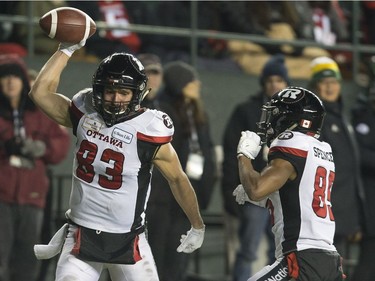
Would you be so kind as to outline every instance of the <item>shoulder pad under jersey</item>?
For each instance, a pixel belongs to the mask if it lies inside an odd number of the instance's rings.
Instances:
[[[156,143],[166,143],[171,141],[174,133],[174,128],[173,123],[170,117],[164,112],[153,109],[147,109],[144,113],[133,119],[137,123],[135,124],[138,128],[138,138],[145,141]]]
[[[80,91],[72,97],[72,106],[78,109],[80,112],[85,113],[90,113],[95,112],[95,111],[92,104],[92,90],[91,88],[87,88]]]
[[[307,150],[309,146],[309,141],[311,141],[315,140],[315,138],[308,136],[304,133],[288,131],[283,131],[271,144],[270,150],[271,148],[280,146],[283,147],[287,147],[304,150]]]

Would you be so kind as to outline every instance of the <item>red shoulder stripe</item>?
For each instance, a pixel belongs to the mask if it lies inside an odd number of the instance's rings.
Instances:
[[[270,154],[278,151],[284,153],[291,154],[300,157],[306,158],[307,156],[307,151],[299,149],[287,147],[275,146],[276,147],[272,147],[269,152]]]
[[[83,111],[82,113],[72,101],[71,103],[70,109],[71,113],[71,117],[72,115],[76,120],[74,121],[77,121],[81,119],[84,114],[83,115]]]
[[[146,135],[139,132],[137,132],[137,138],[140,140],[148,142],[160,144],[164,144],[170,142],[172,140],[172,136],[160,136],[162,137],[152,136]]]
[[[76,136],[78,124],[80,119],[81,119],[84,114],[79,110],[73,102],[72,101],[69,110],[69,114],[73,127],[73,134]]]

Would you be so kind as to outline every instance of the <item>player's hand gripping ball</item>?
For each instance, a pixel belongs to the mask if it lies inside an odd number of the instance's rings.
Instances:
[[[56,40],[60,42],[76,44],[86,40],[93,35],[96,31],[96,25],[94,21],[87,14],[80,10],[75,8],[67,7],[60,7],[52,10],[48,12],[40,18],[39,23],[42,30],[51,38]]]

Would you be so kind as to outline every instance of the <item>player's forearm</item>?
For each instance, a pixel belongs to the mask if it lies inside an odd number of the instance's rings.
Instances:
[[[257,191],[258,181],[260,174],[256,171],[254,170],[250,159],[244,156],[240,156],[238,159],[240,180],[249,198],[254,201],[259,201],[263,199],[263,195],[259,195]]]
[[[189,181],[186,176],[186,179],[182,179],[175,183],[171,183],[171,188],[174,196],[176,200],[181,207],[188,218],[192,226],[197,229],[200,229],[204,227],[204,223],[200,213],[195,192]]]
[[[56,93],[62,71],[66,66],[69,58],[60,51],[56,51],[51,57],[45,64],[40,71],[31,90],[30,95],[34,100],[39,102],[42,98],[46,96],[50,93]]]

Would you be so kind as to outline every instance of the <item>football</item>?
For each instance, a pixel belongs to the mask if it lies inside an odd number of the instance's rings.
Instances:
[[[61,7],[52,10],[48,12],[40,18],[39,23],[42,30],[51,38],[56,40],[60,42],[69,43],[79,43],[82,39],[87,39],[93,35],[96,31],[96,25],[92,18],[82,11],[78,9],[69,7]]]

